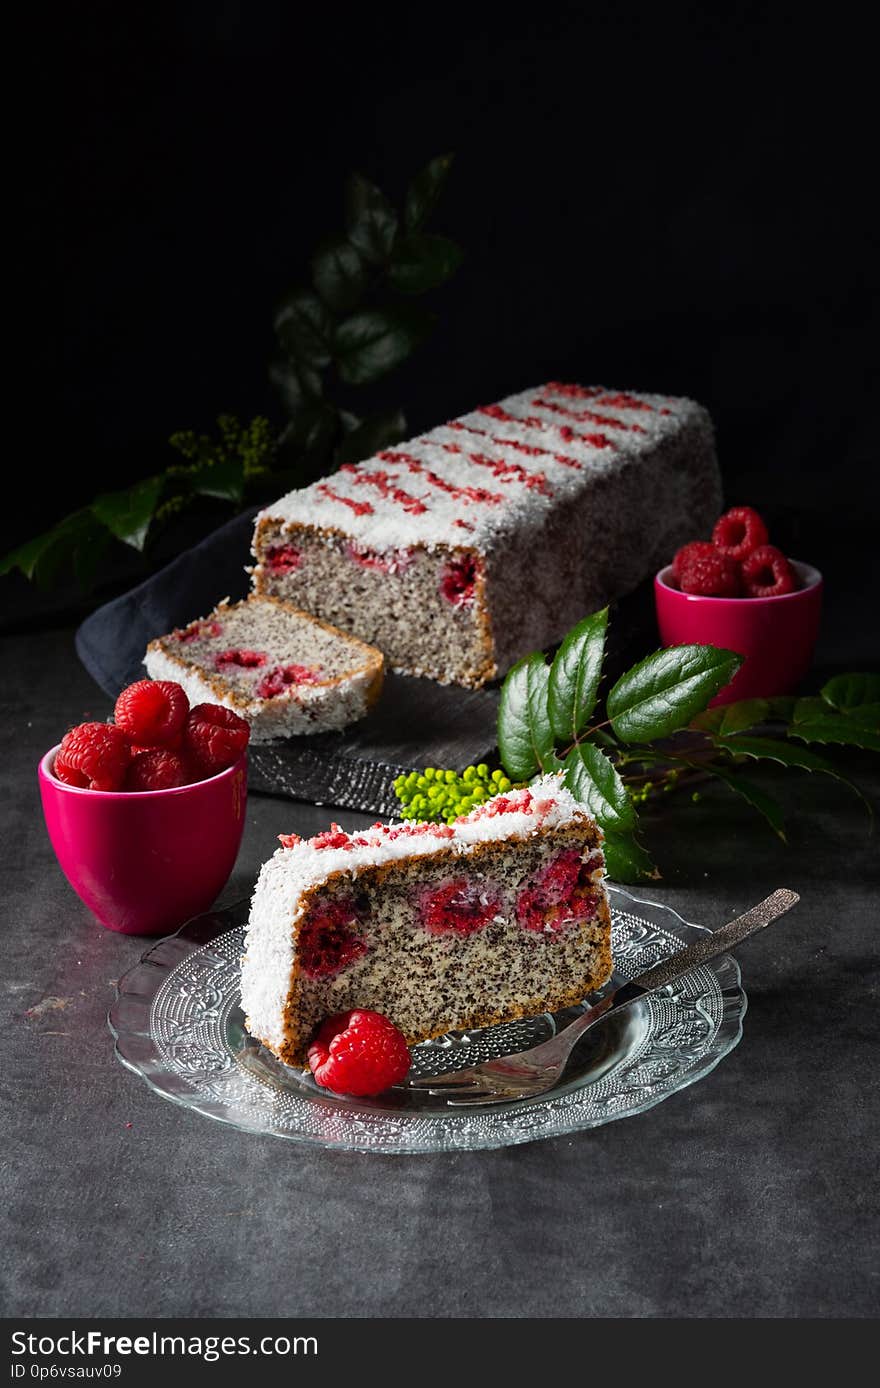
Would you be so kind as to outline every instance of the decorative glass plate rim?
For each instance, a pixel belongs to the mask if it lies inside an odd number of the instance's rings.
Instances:
[[[291,1130],[279,1124],[269,1102],[245,1113],[229,1098],[197,1090],[193,1081],[169,1066],[152,1030],[153,1005],[167,980],[186,962],[243,925],[248,901],[246,897],[221,910],[205,913],[185,923],[178,931],[151,944],[137,963],[117,981],[117,997],[106,1015],[118,1060],[163,1098],[242,1131],[278,1137],[310,1146],[393,1155],[497,1148],[574,1133],[642,1113],[709,1074],[740,1043],[748,1004],[738,963],[733,956],[725,953],[661,993],[657,1006],[680,1002],[698,1012],[707,992],[690,999],[683,997],[689,980],[712,978],[711,997],[721,1007],[716,1026],[704,1046],[681,1050],[687,1062],[679,1069],[639,1085],[629,1104],[618,1102],[614,1091],[601,1114],[591,1111],[581,1096],[596,1085],[589,1081],[578,1089],[566,1084],[539,1098],[465,1110],[449,1108],[431,1114],[364,1108],[362,1101],[316,1092],[301,1099],[306,1106],[328,1111],[335,1121],[342,1114],[343,1135]],[[645,925],[641,912],[662,917],[665,938],[689,942],[689,932],[712,933],[705,927],[688,921],[669,905],[637,897],[608,881],[607,888],[615,922],[622,915]],[[631,978],[671,951],[656,949],[642,957],[636,953],[630,967],[619,971],[619,954],[615,954],[615,972]],[[610,1070],[610,1078],[626,1073],[626,1064],[619,1062]],[[227,1069],[236,1070],[230,1049]]]

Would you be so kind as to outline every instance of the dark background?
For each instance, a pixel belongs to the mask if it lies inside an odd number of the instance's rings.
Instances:
[[[307,274],[307,260],[322,235],[342,228],[343,178],[357,167],[398,198],[411,175],[433,155],[454,149],[457,163],[434,224],[465,246],[466,266],[433,298],[441,323],[432,340],[369,397],[378,405],[403,404],[414,432],[482,402],[552,377],[695,396],[713,411],[729,501],[764,505],[781,528],[773,537],[820,565],[829,507],[849,508],[857,526],[878,494],[868,424],[876,343],[876,232],[868,201],[875,180],[868,36],[858,20],[839,6],[814,23],[795,6],[738,5],[716,18],[697,6],[557,5],[519,19],[513,7],[304,6],[223,2],[143,7],[94,4],[36,15],[40,99],[32,98],[26,120],[36,144],[28,203],[43,272],[34,283],[31,368],[42,466],[19,470],[20,506],[4,516],[7,545],[19,542],[104,488],[124,484],[173,462],[166,437],[177,428],[209,429],[217,412],[281,414],[266,378],[273,302]]]

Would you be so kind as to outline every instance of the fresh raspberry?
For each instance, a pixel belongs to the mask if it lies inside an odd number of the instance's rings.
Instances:
[[[443,597],[451,604],[456,607],[466,606],[473,602],[477,575],[477,567],[475,559],[470,555],[461,559],[450,561],[443,570],[440,582],[440,590]]]
[[[672,570],[674,578],[680,583],[683,572],[692,562],[715,554],[715,547],[710,541],[695,541],[687,544],[677,551],[672,562]]]
[[[250,730],[248,723],[225,706],[204,702],[191,709],[184,725],[184,752],[204,776],[211,776],[231,766],[239,757],[248,745]]]
[[[741,569],[746,591],[749,597],[764,597],[784,595],[793,592],[798,586],[797,579],[788,559],[777,547],[765,544],[754,550],[742,562]]]
[[[79,725],[68,732],[63,739],[55,759],[54,770],[56,777],[65,784],[93,790],[114,791],[121,789],[131,757],[129,738],[123,730],[113,724],[92,722]]]
[[[768,530],[761,516],[751,507],[736,507],[729,510],[719,518],[714,527],[712,538],[714,546],[721,552],[736,561],[740,561],[756,549],[767,544],[768,538]]]
[[[314,903],[300,928],[297,940],[297,955],[304,973],[311,979],[333,977],[368,952],[368,944],[350,928],[358,923],[358,912],[354,900],[325,900]]]
[[[189,708],[189,701],[181,686],[174,682],[145,679],[130,685],[121,692],[115,704],[115,722],[138,746],[150,748],[168,746],[176,740],[182,731]]]
[[[692,559],[682,567],[679,586],[684,593],[720,597],[738,597],[742,595],[742,583],[739,565],[734,560],[714,549],[712,554],[708,554]]]
[[[499,893],[487,889],[485,884],[462,877],[453,880],[438,888],[429,888],[421,893],[419,903],[422,926],[431,934],[448,934],[465,937],[485,927],[502,910]]]
[[[523,929],[536,933],[556,933],[569,926],[593,919],[597,912],[600,898],[598,890],[591,883],[590,876],[600,865],[599,857],[590,857],[585,863],[578,848],[570,848],[563,851],[555,858],[531,875],[519,893],[516,905],[517,920]]]
[[[156,748],[141,752],[133,758],[127,770],[123,788],[127,791],[139,792],[174,788],[187,784],[190,780],[188,769],[183,759],[173,751]]]
[[[369,1010],[357,1009],[333,1015],[322,1024],[308,1050],[309,1065],[318,1084],[340,1094],[355,1096],[373,1096],[404,1080],[410,1068],[410,1056],[405,1037],[385,1015]]]
[[[255,689],[256,696],[264,700],[286,693],[293,685],[318,683],[321,672],[320,667],[310,667],[299,664],[274,667],[261,678]]]
[[[218,653],[214,658],[215,669],[222,670],[231,666],[247,669],[261,667],[267,663],[268,657],[265,653],[244,649],[231,649]]]

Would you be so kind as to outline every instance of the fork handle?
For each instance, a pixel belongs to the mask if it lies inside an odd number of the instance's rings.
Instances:
[[[652,991],[674,981],[691,970],[730,950],[747,938],[776,920],[799,901],[799,893],[781,887],[745,913],[714,932],[705,936],[641,974],[614,994],[615,1003],[626,1000],[619,995],[632,989],[639,992]]]

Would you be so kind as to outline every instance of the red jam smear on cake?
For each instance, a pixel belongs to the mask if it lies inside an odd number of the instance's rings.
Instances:
[[[475,557],[469,555],[459,559],[451,560],[443,569],[439,585],[442,596],[454,607],[462,607],[472,604],[474,600],[478,567]]]
[[[302,561],[301,552],[292,544],[286,543],[272,546],[267,549],[264,561],[273,573],[283,575],[294,571],[299,568]]]
[[[591,884],[590,875],[600,866],[600,859],[596,855],[583,862],[578,848],[565,850],[531,877],[519,893],[516,904],[517,921],[523,929],[537,933],[556,933],[570,926],[588,921],[596,916],[602,894]]]
[[[179,642],[184,643],[192,642],[203,636],[216,637],[222,635],[222,625],[214,620],[206,622],[194,621],[184,628],[175,630],[174,635]]]
[[[233,667],[245,669],[258,668],[264,666],[268,660],[267,653],[244,649],[230,649],[219,653],[214,658],[215,669],[221,670]]]
[[[419,894],[420,923],[430,934],[467,937],[482,929],[501,913],[501,897],[499,891],[482,882],[463,877],[452,880],[439,887],[429,887]]]
[[[303,972],[311,979],[327,978],[337,975],[368,952],[368,944],[352,929],[359,923],[359,913],[354,899],[342,900],[320,900],[312,906],[306,919],[300,928],[297,944],[297,952]]]
[[[320,683],[321,667],[309,667],[297,664],[275,666],[262,677],[255,689],[258,698],[267,699],[279,696],[287,692],[293,686]]]
[[[365,569],[378,571],[387,574],[402,573],[413,561],[412,551],[405,549],[400,549],[384,553],[373,550],[352,541],[346,545],[346,554],[354,562]]]

